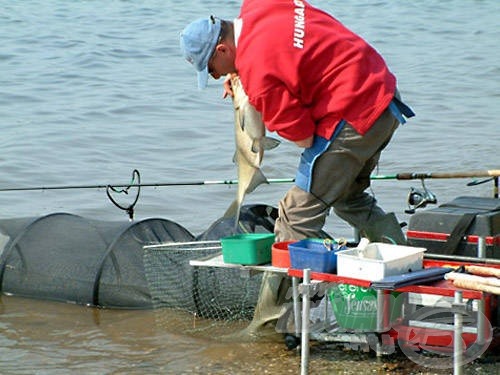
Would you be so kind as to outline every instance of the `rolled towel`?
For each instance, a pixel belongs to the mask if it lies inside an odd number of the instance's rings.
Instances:
[[[499,278],[500,278],[500,269],[491,267],[480,266],[476,266],[468,265],[470,266],[465,266],[466,271],[472,274],[478,275],[481,276],[493,276]]]
[[[458,279],[453,281],[453,285],[456,287],[466,289],[481,291],[493,294],[500,295],[500,287],[498,287],[466,280],[465,280]]]
[[[476,283],[494,286],[496,287],[500,287],[500,279],[493,277],[484,277],[480,276],[454,272],[451,272],[445,275],[445,279],[455,281],[457,280],[470,282],[471,283]]]
[[[453,285],[459,288],[477,290],[484,292],[500,295],[500,280],[495,277],[485,277],[474,275],[469,275],[464,273],[450,272],[445,275],[445,279],[453,281]]]

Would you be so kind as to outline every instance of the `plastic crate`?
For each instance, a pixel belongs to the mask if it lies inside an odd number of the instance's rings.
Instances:
[[[288,246],[290,254],[291,268],[296,269],[309,269],[314,272],[327,273],[335,273],[337,266],[337,251],[345,248],[334,241],[322,239],[305,239],[300,241],[291,243]]]
[[[379,280],[387,276],[392,276],[422,269],[423,259],[423,253],[427,250],[424,248],[396,245],[375,242],[369,244],[363,249],[354,248],[337,252],[338,264],[337,275],[359,279],[372,281]]]
[[[225,237],[221,239],[221,243],[223,259],[225,263],[248,265],[254,265],[270,263],[271,259],[271,248],[275,238],[273,233],[249,233],[245,234],[241,234]]]

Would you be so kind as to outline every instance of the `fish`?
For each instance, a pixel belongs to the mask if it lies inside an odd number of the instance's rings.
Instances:
[[[232,99],[234,110],[235,153],[233,160],[237,166],[238,172],[238,187],[235,200],[231,204],[224,214],[224,218],[235,217],[235,229],[238,225],[241,206],[246,195],[254,191],[256,187],[264,183],[268,183],[267,179],[260,168],[264,154],[264,150],[269,150],[274,148],[281,144],[279,140],[266,136],[266,130],[260,113],[251,105],[238,76],[234,74],[231,78],[231,85],[233,93]]]

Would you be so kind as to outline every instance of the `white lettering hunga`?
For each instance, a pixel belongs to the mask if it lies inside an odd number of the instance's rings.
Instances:
[[[295,9],[294,10],[294,28],[293,47],[301,49],[304,47],[305,25],[305,6],[303,1],[299,0],[294,0]]]

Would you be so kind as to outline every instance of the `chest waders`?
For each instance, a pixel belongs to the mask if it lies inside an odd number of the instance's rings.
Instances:
[[[311,192],[312,178],[314,165],[317,159],[329,148],[331,144],[344,128],[346,121],[342,119],[338,124],[331,138],[327,139],[315,134],[313,145],[303,151],[300,160],[295,179],[295,185],[307,192]],[[360,231],[372,241],[379,241],[388,240],[392,242],[403,244],[407,242],[395,215],[391,213],[364,228]],[[406,123],[406,119],[415,116],[414,112],[398,98],[397,93],[388,107],[392,115],[397,119],[400,124]]]

